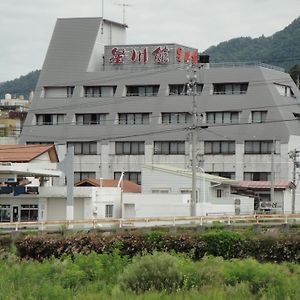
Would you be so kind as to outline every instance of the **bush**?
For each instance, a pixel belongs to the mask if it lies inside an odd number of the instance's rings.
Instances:
[[[241,236],[239,232],[229,231],[221,230],[223,231],[210,232],[203,235],[203,239],[207,244],[207,254],[215,256],[221,256],[226,259],[235,258],[239,258],[244,257],[244,241]]]
[[[121,286],[124,290],[128,289],[136,293],[154,290],[171,292],[181,287],[183,278],[180,272],[178,267],[179,263],[178,258],[166,253],[158,253],[156,252],[151,255],[149,255],[134,257],[131,264],[127,266],[124,271],[120,278]]]
[[[258,238],[250,236],[243,237],[240,233],[231,231],[218,230],[200,235],[189,235],[187,234],[175,235],[166,234],[158,232],[153,232],[145,235],[133,233],[116,234],[107,236],[99,233],[79,234],[71,236],[27,236],[16,241],[17,252],[21,258],[29,259],[33,259],[41,261],[53,256],[58,258],[66,254],[70,254],[73,258],[76,253],[87,254],[94,252],[98,254],[109,253],[113,253],[117,250],[120,255],[131,257],[147,253],[152,253],[156,251],[181,253],[187,255],[194,260],[200,260],[206,255],[219,256],[226,259],[252,257],[261,262],[300,262],[300,237],[269,237],[263,236]]]

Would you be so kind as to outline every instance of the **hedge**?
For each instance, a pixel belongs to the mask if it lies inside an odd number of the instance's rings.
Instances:
[[[152,253],[155,251],[172,252],[188,254],[192,259],[197,260],[201,259],[205,255],[219,256],[226,259],[252,257],[261,262],[281,262],[285,261],[292,262],[300,262],[300,236],[288,237],[244,237],[239,233],[225,230],[201,235],[191,235],[183,234],[179,235],[165,234],[154,232],[147,234],[129,233],[109,235],[109,236],[99,233],[93,233],[79,234],[71,236],[27,236],[16,241],[16,245],[18,253],[21,258],[29,259],[42,260],[53,256],[58,258],[65,254],[73,255],[76,253],[88,254],[94,252],[101,254],[104,253],[110,253],[116,250],[123,256],[127,256],[132,257],[139,254],[148,253]]]

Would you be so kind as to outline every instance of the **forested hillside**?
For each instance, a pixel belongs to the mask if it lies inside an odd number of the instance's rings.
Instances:
[[[235,38],[221,43],[216,46],[212,46],[205,51],[205,53],[209,54],[212,62],[225,62],[258,61],[282,67],[288,70],[293,66],[300,63],[300,17],[292,22],[289,26],[269,37],[262,36],[258,38],[245,37]]]
[[[40,70],[36,70],[29,73],[27,75],[21,76],[19,78],[9,81],[3,82],[5,83],[0,84],[0,99],[3,99],[6,93],[10,93],[13,97],[17,97],[21,95],[23,95],[27,100],[31,91],[35,90],[36,85],[40,72]]]

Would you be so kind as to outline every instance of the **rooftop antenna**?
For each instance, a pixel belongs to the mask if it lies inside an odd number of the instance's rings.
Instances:
[[[122,6],[123,8],[123,24],[125,25],[126,24],[125,19],[126,11],[125,13],[125,9],[126,7],[130,7],[133,6],[124,2],[122,3],[115,3],[115,5]]]
[[[103,36],[103,24],[104,20],[103,22],[104,18],[104,0],[102,0],[102,9],[101,24],[101,33]]]

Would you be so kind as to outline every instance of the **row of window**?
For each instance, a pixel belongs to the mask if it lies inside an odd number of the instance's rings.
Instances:
[[[269,172],[244,172],[244,180],[247,181],[271,181],[271,173]],[[227,178],[235,180],[235,172],[206,172],[209,174],[213,175]]]
[[[248,89],[249,83],[247,82],[238,82],[234,83],[213,83],[212,86],[211,94],[216,95],[235,95],[246,94]],[[114,97],[117,87],[116,85],[111,86],[101,85],[96,86],[83,86],[83,96],[87,98],[96,97]],[[157,85],[126,85],[126,97],[139,96],[157,96],[160,86],[156,84]],[[75,86],[64,86],[62,87],[44,87],[42,97],[49,98],[69,98],[73,96]],[[168,84],[168,95],[189,95],[191,92],[187,84]],[[290,86],[276,83],[274,83],[276,89],[281,96],[290,97],[295,97],[292,89]],[[196,94],[201,94],[204,85],[196,82],[195,89]]]
[[[248,88],[248,83],[218,83],[213,85],[213,94],[245,94]],[[126,97],[139,96],[157,96],[159,89],[160,85],[126,85]],[[117,86],[84,86],[83,89],[84,93],[84,97],[113,97],[115,94]],[[65,87],[44,87],[44,98],[51,98],[72,97],[74,89],[74,86],[69,86]],[[191,92],[187,84],[170,84],[168,87],[168,95],[189,95]],[[198,95],[202,92],[203,88],[203,84],[196,83],[195,87],[195,91]]]
[[[221,112],[206,112],[206,122],[209,124],[228,124],[239,123],[239,116],[240,112],[234,111],[225,111]],[[150,113],[118,113],[118,124],[123,125],[146,125],[150,124]],[[76,125],[105,125],[107,121],[107,113],[86,113],[82,114],[75,114]],[[161,115],[161,124],[184,124],[192,122],[192,114],[188,112],[163,112]],[[64,124],[65,114],[36,114],[36,125],[60,125]],[[251,122],[254,123],[266,122],[267,111],[251,111]]]
[[[83,180],[87,178],[94,179],[96,179],[96,172],[84,171],[80,172],[74,172],[74,183],[76,183]],[[131,172],[125,172],[123,178],[124,180],[128,180],[136,183],[140,185],[141,185],[141,172],[135,172],[129,171]],[[115,180],[119,180],[121,176],[122,172],[116,171],[118,172],[114,172],[114,178]]]
[[[154,154],[161,155],[185,155],[185,141],[154,141]],[[235,154],[235,141],[204,141],[204,154],[212,155],[223,154]],[[144,155],[145,151],[145,145],[144,141],[119,141],[115,143],[115,155]],[[244,154],[270,154],[276,150],[272,140],[266,140],[262,141],[245,141]],[[75,155],[97,155],[97,142],[69,142],[67,146],[73,146]]]
[[[271,181],[271,173],[269,172],[244,172],[244,180],[249,181]],[[141,172],[135,171],[127,171],[129,172],[124,172],[123,180],[128,180],[138,184],[141,185],[142,181],[142,176]],[[96,177],[96,172],[88,172],[82,171],[84,172],[74,172],[74,183],[76,183],[87,178],[95,179]],[[209,174],[213,175],[227,178],[235,180],[235,172],[206,172]],[[121,176],[122,172],[118,171],[114,173],[114,178],[115,180],[119,180]]]

